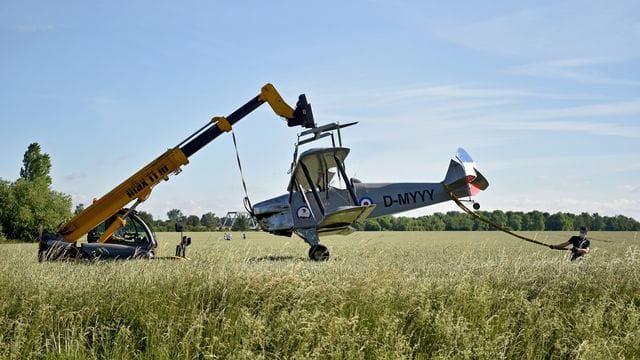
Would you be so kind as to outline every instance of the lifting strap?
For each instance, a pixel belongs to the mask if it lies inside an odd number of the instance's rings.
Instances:
[[[551,245],[517,234],[505,227],[492,221],[481,215],[473,211],[464,205],[455,195],[451,189],[445,185],[445,188],[449,194],[452,200],[465,212],[471,216],[497,229],[515,237],[528,242],[547,247],[553,249]]]
[[[243,204],[245,208],[250,215],[255,218],[253,211],[253,208],[249,199],[248,192],[245,179],[242,168],[241,161],[239,155],[235,133],[232,129],[231,131],[232,137],[236,155],[237,161],[238,166],[242,182],[242,184],[245,196],[243,200]]]

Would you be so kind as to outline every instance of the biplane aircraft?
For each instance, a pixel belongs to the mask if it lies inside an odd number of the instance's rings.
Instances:
[[[294,160],[290,171],[291,175],[286,194],[256,204],[250,210],[263,230],[275,234],[290,237],[294,232],[310,245],[309,258],[316,261],[327,260],[330,254],[326,246],[320,244],[320,236],[332,234],[348,234],[354,231],[352,225],[359,220],[403,212],[451,200],[453,195],[457,198],[470,197],[487,188],[489,184],[485,177],[478,171],[473,161],[464,149],[460,148],[450,163],[444,181],[432,183],[364,183],[347,176],[345,168],[345,160],[351,149],[342,146],[340,129],[357,123],[341,124],[332,123],[305,131],[299,134],[294,153]],[[308,149],[298,156],[299,146],[330,136],[333,146]],[[336,146],[334,131],[337,131],[339,144]],[[336,187],[336,176],[344,188]],[[479,204],[474,203],[474,208],[479,209]]]

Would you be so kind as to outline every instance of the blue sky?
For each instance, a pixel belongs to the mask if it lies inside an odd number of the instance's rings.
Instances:
[[[365,182],[440,181],[457,147],[465,147],[492,185],[478,197],[484,209],[595,212],[607,215],[623,214],[640,220],[640,13],[636,2],[545,1],[517,2],[506,1],[445,3],[433,1],[272,2],[152,1],[2,1],[0,5],[0,121],[2,129],[0,179],[17,179],[23,154],[30,142],[39,142],[53,160],[53,187],[73,195],[74,205],[102,195],[168,148],[177,144],[216,115],[227,115],[258,93],[263,83],[272,82],[292,105],[300,92],[307,95],[318,123],[360,121],[342,133],[347,146],[353,148],[347,164],[350,173]],[[242,190],[230,136],[222,136],[195,155],[181,174],[157,186],[149,200],[138,208],[163,218],[172,207],[197,215],[210,211],[220,215],[242,208]],[[265,106],[235,126],[251,199],[255,202],[284,193],[293,144],[300,129],[290,129]],[[414,215],[457,209],[452,203],[408,213]]]

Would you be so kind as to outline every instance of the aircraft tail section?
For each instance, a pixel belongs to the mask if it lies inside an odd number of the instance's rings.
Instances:
[[[444,180],[441,182],[457,197],[462,197],[473,196],[487,188],[489,184],[486,178],[480,173],[470,155],[463,149],[459,148],[450,162],[448,170]]]

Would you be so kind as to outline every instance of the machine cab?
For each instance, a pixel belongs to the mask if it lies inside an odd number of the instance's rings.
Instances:
[[[140,217],[135,211],[131,211],[124,219],[126,221],[126,225],[115,232],[105,243],[116,244],[135,246],[145,246],[156,247],[157,245],[154,234],[147,224]],[[88,233],[87,240],[90,243],[98,242],[99,238],[114,220],[116,216],[121,216],[125,215],[124,208],[116,215],[108,219]]]
[[[154,250],[157,246],[155,235],[150,228],[139,215],[134,210],[127,213],[127,209],[122,209],[118,214],[108,219],[88,233],[87,238],[87,243],[80,244],[81,250],[85,256],[107,258],[131,258],[144,257],[149,258],[154,257]],[[116,218],[116,216],[123,216],[126,222],[125,226],[119,229],[108,239],[103,243],[98,242],[102,234]]]

